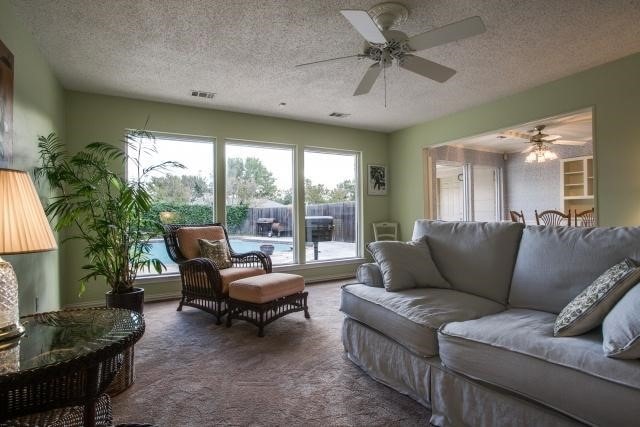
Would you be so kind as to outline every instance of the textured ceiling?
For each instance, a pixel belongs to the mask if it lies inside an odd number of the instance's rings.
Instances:
[[[394,67],[387,72],[388,107],[384,107],[384,86],[381,78],[368,96],[351,96],[368,65],[368,60],[350,59],[295,69],[296,64],[362,52],[363,39],[338,12],[342,9],[368,9],[379,1],[289,0],[163,0],[11,0],[20,18],[27,25],[65,88],[75,90],[296,119],[384,131],[397,130],[542,84],[640,51],[640,0],[484,0],[399,0],[409,8],[409,18],[399,29],[410,36],[475,15],[482,17],[488,32],[474,37],[423,51],[419,55],[457,70],[457,74],[443,85]],[[214,100],[203,100],[190,97],[191,89],[216,92]],[[348,118],[338,119],[327,117],[333,111],[352,114]]]

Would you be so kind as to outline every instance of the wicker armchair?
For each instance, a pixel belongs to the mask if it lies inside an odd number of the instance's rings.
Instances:
[[[227,313],[228,283],[238,279],[272,272],[272,263],[270,257],[259,251],[243,253],[236,253],[230,245],[226,229],[219,223],[196,225],[172,224],[164,225],[164,238],[169,256],[179,265],[182,284],[182,296],[177,311],[181,311],[184,304],[201,309],[216,316],[216,324],[222,324],[222,317]],[[232,263],[232,268],[219,270],[210,259],[200,257],[197,238],[213,240],[225,239],[230,250]]]

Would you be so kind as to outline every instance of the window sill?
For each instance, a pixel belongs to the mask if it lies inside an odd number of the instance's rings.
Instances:
[[[348,259],[317,261],[306,264],[294,264],[278,265],[273,267],[273,272],[291,272],[338,266],[349,265],[358,265],[368,261],[364,258],[350,258]],[[135,282],[138,285],[143,285],[157,283],[180,282],[180,277],[179,273],[171,273],[173,274],[155,275],[150,275],[138,277]]]

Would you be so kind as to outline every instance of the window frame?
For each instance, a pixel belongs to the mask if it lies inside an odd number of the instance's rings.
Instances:
[[[364,247],[363,232],[364,216],[363,211],[364,191],[362,179],[365,175],[363,170],[362,151],[353,150],[330,148],[314,146],[304,146],[301,151],[304,165],[304,154],[307,152],[323,154],[346,155],[355,155],[355,165],[354,169],[356,188],[356,212],[355,217],[357,221],[355,228],[356,237],[355,241],[356,247],[356,252],[353,257],[341,258],[337,258],[329,260],[321,260],[308,262],[305,258],[304,266],[329,265],[336,265],[349,264],[357,261],[363,259]],[[302,189],[303,200],[302,201],[302,211],[301,215],[303,221],[305,216],[304,191],[304,183]],[[303,166],[301,180],[303,184],[306,176],[304,168]]]

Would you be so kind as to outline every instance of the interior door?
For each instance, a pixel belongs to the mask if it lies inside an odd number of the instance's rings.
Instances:
[[[460,174],[448,173],[444,176],[437,178],[438,188],[438,219],[448,221],[459,221],[463,220],[463,189],[462,182],[459,178],[461,173],[460,169]]]

